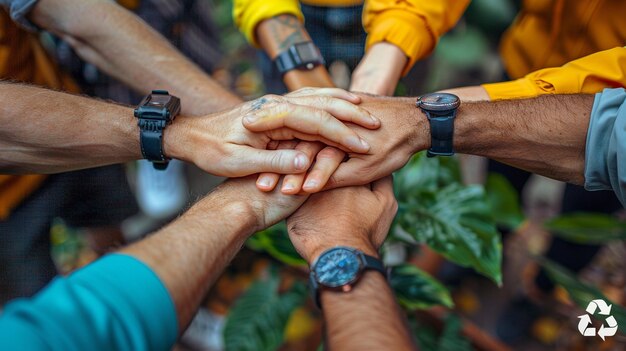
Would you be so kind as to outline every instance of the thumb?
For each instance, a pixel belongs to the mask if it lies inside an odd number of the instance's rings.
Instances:
[[[244,147],[236,157],[238,165],[236,167],[236,173],[243,175],[265,172],[284,174],[293,174],[306,172],[310,165],[310,160],[303,152],[289,149],[269,150],[256,149],[251,147]]]

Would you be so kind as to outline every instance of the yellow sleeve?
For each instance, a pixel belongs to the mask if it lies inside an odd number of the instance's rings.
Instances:
[[[367,0],[365,6],[363,14],[363,25],[368,35],[366,45],[366,50],[374,44],[380,42],[388,42],[400,47],[409,59],[407,65],[404,69],[403,75],[407,73],[417,60],[423,58],[432,52],[438,41],[439,37],[452,28],[459,19],[471,0]]]
[[[264,20],[283,14],[290,14],[295,16],[302,22],[304,22],[304,18],[300,9],[299,1],[295,0],[234,0],[233,13],[233,17],[235,24],[245,36],[249,43],[258,48],[259,46],[255,33],[257,25]]]
[[[606,88],[626,87],[626,47],[619,47],[592,54],[570,62],[560,67],[542,69],[531,73],[522,78],[512,81],[482,85],[492,100],[496,100],[533,97],[545,94],[597,93]]]

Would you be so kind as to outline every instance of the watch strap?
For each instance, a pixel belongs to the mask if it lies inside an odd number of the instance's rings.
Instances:
[[[316,66],[326,64],[318,48],[312,41],[297,43],[291,46],[286,50],[278,54],[274,61],[277,69],[281,75],[293,70],[304,68],[311,69]],[[310,51],[308,53],[316,53],[315,58],[308,60],[304,60],[300,55],[299,49]]]
[[[454,124],[454,120],[456,116],[456,109],[443,112],[436,115],[429,111],[423,110],[429,121],[431,133],[431,146],[427,151],[427,157],[442,156],[452,156],[454,153],[453,144]]]
[[[163,121],[142,119],[140,122],[140,145],[142,154],[144,158],[151,161],[155,169],[163,170],[167,167],[168,161],[163,152],[162,140],[163,132],[163,127],[159,126],[159,124],[164,124]]]

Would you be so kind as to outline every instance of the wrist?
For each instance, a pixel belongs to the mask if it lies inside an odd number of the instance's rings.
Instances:
[[[304,252],[305,259],[310,266],[324,252],[332,248],[339,246],[343,246],[356,249],[370,256],[378,258],[379,256],[376,246],[368,239],[353,234],[353,233],[344,232],[333,238],[325,237],[324,242],[312,243],[311,247]],[[320,237],[319,233],[314,233],[305,236],[311,238]]]
[[[185,152],[188,148],[184,145],[188,141],[189,121],[191,117],[177,116],[172,123],[165,128],[163,132],[163,152],[166,157],[186,161],[190,161]]]

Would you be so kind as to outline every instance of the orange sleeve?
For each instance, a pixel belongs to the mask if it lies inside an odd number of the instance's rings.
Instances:
[[[618,47],[589,55],[570,62],[560,67],[542,69],[531,73],[522,78],[512,81],[482,85],[486,90],[492,100],[496,100],[531,97],[546,94],[598,93],[606,88],[626,87],[626,47]]]
[[[290,14],[296,16],[301,22],[305,22],[300,8],[299,1],[295,0],[234,0],[233,11],[233,17],[235,24],[245,36],[249,43],[258,48],[259,46],[255,33],[257,25],[264,20],[284,14]]]
[[[366,0],[363,16],[363,23],[365,30],[368,34],[366,45],[366,50],[374,44],[380,42],[388,42],[397,46],[405,53],[409,60],[403,71],[403,75],[407,73],[416,61],[423,58],[432,52],[438,41],[439,37],[452,28],[463,14],[470,0]]]

